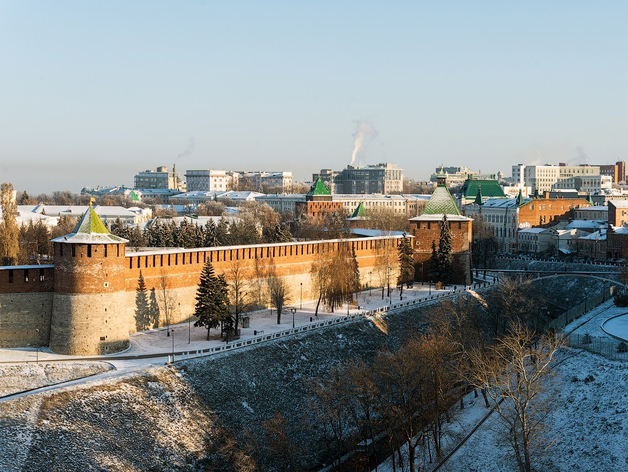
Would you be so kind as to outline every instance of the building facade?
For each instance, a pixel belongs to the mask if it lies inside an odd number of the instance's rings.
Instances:
[[[153,189],[176,190],[184,190],[179,174],[176,172],[174,167],[171,173],[166,166],[161,166],[154,170],[146,170],[135,175],[134,182],[134,188],[139,189]]]
[[[326,184],[332,194],[386,194],[399,193],[403,191],[403,170],[396,167],[396,165],[388,163],[382,163],[375,165],[370,165],[362,167],[355,167],[350,165],[345,169],[339,172],[335,172],[329,169],[323,169],[318,173],[313,175],[313,181],[316,182],[319,178]]]

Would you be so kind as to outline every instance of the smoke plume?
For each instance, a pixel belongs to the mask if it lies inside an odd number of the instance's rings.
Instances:
[[[180,159],[180,158],[189,156],[193,151],[195,147],[195,142],[194,137],[190,137],[189,139],[187,148],[183,151],[178,154],[175,160],[175,162]]]
[[[377,136],[377,132],[371,123],[367,121],[363,120],[358,120],[356,123],[356,129],[353,135],[354,139],[354,148],[352,153],[350,165],[353,165],[358,155],[362,155],[365,149],[365,145],[367,141],[372,141]]]

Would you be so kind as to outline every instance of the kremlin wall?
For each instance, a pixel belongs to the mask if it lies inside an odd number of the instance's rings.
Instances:
[[[0,348],[49,346],[52,351],[62,354],[91,356],[123,351],[130,345],[130,334],[136,330],[136,295],[142,277],[148,293],[154,288],[160,310],[158,326],[188,321],[194,313],[196,293],[202,269],[207,261],[211,262],[217,274],[224,274],[228,282],[236,278],[247,281],[249,291],[263,291],[265,281],[271,274],[282,278],[289,288],[291,301],[288,306],[317,298],[313,292],[310,272],[314,262],[329,260],[344,249],[356,255],[362,287],[379,287],[387,285],[385,274],[389,274],[391,286],[396,285],[398,266],[398,246],[402,236],[386,236],[362,238],[192,249],[163,249],[126,252],[126,240],[111,234],[91,206],[71,234],[53,239],[55,265],[0,267]],[[410,219],[410,235],[415,254],[415,280],[429,281],[432,242],[438,246],[444,214],[449,222],[454,269],[453,284],[464,285],[471,284],[471,219],[460,215],[444,183],[440,182],[425,208],[423,215]],[[171,308],[167,319],[164,308],[164,292]]]

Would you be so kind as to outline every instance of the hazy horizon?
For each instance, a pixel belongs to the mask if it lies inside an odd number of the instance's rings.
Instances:
[[[421,5],[414,2],[323,2],[295,4],[288,2],[161,2],[0,1],[0,57],[5,68],[0,77],[0,179],[32,194],[91,186],[132,185],[135,173],[163,165],[183,173],[186,169],[291,170],[298,181],[307,180],[321,168],[343,169],[355,158],[355,164],[396,163],[408,178],[425,181],[438,165],[470,167],[474,171],[510,175],[512,164],[576,163],[603,164],[625,159],[628,142],[624,127],[628,105],[624,90],[628,73],[623,57],[628,41],[624,26],[628,5],[622,2],[528,2],[522,5],[499,2],[452,2]],[[363,149],[354,156],[354,135],[358,129],[366,130]]]

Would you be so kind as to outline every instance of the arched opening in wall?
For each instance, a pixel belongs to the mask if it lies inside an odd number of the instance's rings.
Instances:
[[[39,278],[40,282],[43,282],[45,278],[44,271],[44,269],[39,269]]]
[[[145,256],[144,258],[145,264],[145,268],[148,268],[148,256]]]
[[[92,256],[92,247],[91,245],[87,245],[87,257],[91,258]]]
[[[167,256],[167,265],[170,266],[171,264],[171,256],[169,253]]]
[[[104,244],[106,245],[103,245],[103,257],[105,257],[105,259],[108,255],[108,245]]]
[[[129,259],[129,269],[132,269],[133,267],[133,259],[131,256]]]
[[[76,257],[76,245],[72,244],[71,247],[71,257]]]

